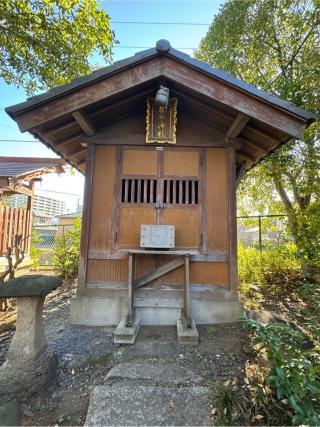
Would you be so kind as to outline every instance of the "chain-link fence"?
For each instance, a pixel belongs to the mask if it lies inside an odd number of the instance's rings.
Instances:
[[[241,216],[237,217],[238,242],[244,245],[259,248],[261,250],[272,247],[275,247],[284,243],[291,239],[288,233],[288,219],[286,215],[258,215],[254,216]]]
[[[74,226],[70,225],[33,225],[32,231],[31,248],[31,252],[36,259],[39,266],[46,266],[50,267],[53,266],[53,261],[54,251],[57,243],[57,239],[65,233],[69,228],[69,230]]]
[[[239,216],[237,219],[238,227],[238,242],[245,246],[256,247],[261,249],[278,246],[286,241],[290,240],[287,230],[287,215],[258,215],[256,216]],[[68,229],[72,228],[72,225],[34,225],[32,235],[32,250],[38,260],[39,266],[52,266],[54,253],[58,237],[63,235]]]

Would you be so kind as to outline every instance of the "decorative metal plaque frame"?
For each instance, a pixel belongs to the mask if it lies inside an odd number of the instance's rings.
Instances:
[[[164,144],[176,144],[176,130],[177,114],[177,110],[178,98],[170,98],[168,104],[168,108],[166,109],[161,106],[156,106],[154,103],[154,98],[147,98],[146,132],[146,143],[153,144],[151,143]]]

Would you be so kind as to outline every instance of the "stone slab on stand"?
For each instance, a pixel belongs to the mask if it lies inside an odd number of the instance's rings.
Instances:
[[[134,344],[139,330],[140,324],[139,319],[135,318],[132,326],[128,327],[126,323],[127,323],[126,318],[123,318],[117,327],[114,332],[114,343],[121,344]]]
[[[7,401],[20,394],[31,394],[38,391],[51,379],[55,369],[56,361],[55,357],[48,352],[43,322],[43,308],[45,297],[50,291],[57,288],[62,283],[61,279],[50,276],[36,276],[21,277],[9,281],[0,287],[0,297],[17,297],[17,314],[16,331],[7,353],[5,362],[0,368],[0,383],[5,385],[5,387],[0,387],[0,397],[2,401],[7,400]]]

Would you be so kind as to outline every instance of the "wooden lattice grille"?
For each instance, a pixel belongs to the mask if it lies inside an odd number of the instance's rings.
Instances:
[[[158,183],[156,179],[142,179],[122,178],[121,183],[121,203],[145,203],[149,204],[152,203],[156,203],[157,193],[157,187]]]
[[[184,205],[194,205],[199,203],[199,187],[198,180],[191,180],[181,179],[177,180],[171,179],[165,179],[164,181],[162,201],[167,204]]]

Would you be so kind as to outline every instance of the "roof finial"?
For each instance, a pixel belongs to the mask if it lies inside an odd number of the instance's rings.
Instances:
[[[161,39],[157,41],[156,46],[156,50],[159,52],[168,52],[170,50],[171,46],[169,41],[165,39]]]

